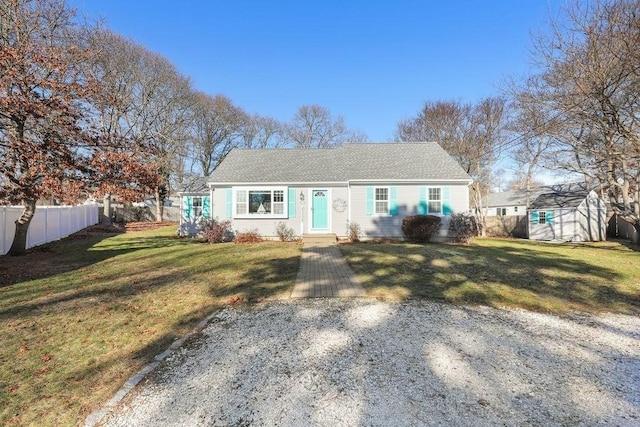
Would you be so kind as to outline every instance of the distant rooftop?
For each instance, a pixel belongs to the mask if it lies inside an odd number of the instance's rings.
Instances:
[[[531,205],[539,197],[545,194],[549,196],[544,199],[550,201],[549,197],[557,196],[570,197],[572,194],[577,196],[584,194],[581,200],[584,199],[593,186],[588,186],[583,182],[558,184],[536,187],[530,190],[530,199]],[[523,189],[494,193],[490,193],[487,200],[487,207],[495,207],[522,206],[526,205],[527,190]]]

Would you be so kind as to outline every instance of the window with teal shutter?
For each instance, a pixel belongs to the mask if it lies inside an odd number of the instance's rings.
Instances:
[[[442,211],[443,215],[451,215],[453,212],[451,206],[450,189],[451,188],[447,186],[443,186],[442,189]]]
[[[211,200],[210,196],[204,196],[202,199],[202,216],[206,218],[211,218]]]
[[[232,218],[233,216],[233,192],[232,188],[227,188],[226,191],[226,214],[227,218]]]
[[[192,204],[193,206],[192,196],[185,196],[183,200],[183,207],[184,217],[186,218],[190,218],[191,216]]]
[[[422,185],[419,189],[418,215],[419,214],[424,216],[427,212],[427,188],[423,186]]]
[[[295,188],[290,187],[288,190],[288,217],[291,218],[295,218],[296,216],[296,192]]]
[[[539,220],[539,215],[537,211],[534,211],[530,213],[530,223],[535,224],[537,224]]]
[[[389,210],[389,214],[393,216],[398,214],[397,190],[397,187],[396,187],[391,186],[390,189]]]
[[[553,211],[547,211],[546,214],[546,224],[552,225],[553,223]]]
[[[370,186],[368,186],[366,190],[366,215],[370,216],[374,214],[374,187]]]

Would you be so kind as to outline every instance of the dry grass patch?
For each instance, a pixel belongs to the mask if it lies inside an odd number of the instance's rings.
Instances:
[[[574,244],[548,244],[519,240],[497,239],[474,239],[474,244],[467,246],[436,244],[416,245],[407,243],[385,244],[358,243],[341,245],[341,250],[371,297],[392,300],[400,300],[408,298],[426,298],[464,304],[484,304],[492,306],[519,307],[541,311],[558,312],[577,310],[595,312],[604,311],[640,314],[640,253],[618,243],[608,242],[578,245]]]
[[[0,410],[0,425],[73,425],[82,421],[86,415],[111,397],[126,379],[150,361],[174,340],[191,330],[196,323],[218,307],[226,304],[288,295],[295,280],[301,251],[300,245],[269,242],[253,245],[210,245],[174,238],[175,226],[157,230],[120,234],[92,233],[58,242],[19,258],[0,257]]]

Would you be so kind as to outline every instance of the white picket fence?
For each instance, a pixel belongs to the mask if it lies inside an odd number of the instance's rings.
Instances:
[[[80,206],[37,206],[35,213],[29,227],[27,239],[27,248],[29,248],[60,239],[99,222],[98,205],[82,205]],[[23,211],[22,207],[6,207],[0,207],[0,255],[6,254],[10,249],[15,233],[15,222]]]

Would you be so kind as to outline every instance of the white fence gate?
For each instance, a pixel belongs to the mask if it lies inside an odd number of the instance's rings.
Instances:
[[[30,224],[27,237],[27,248],[33,247],[65,237],[87,227],[98,223],[98,205],[82,205],[80,206],[37,206],[34,216]],[[0,207],[0,255],[6,254],[10,249],[15,233],[15,222],[23,211],[23,207]]]

